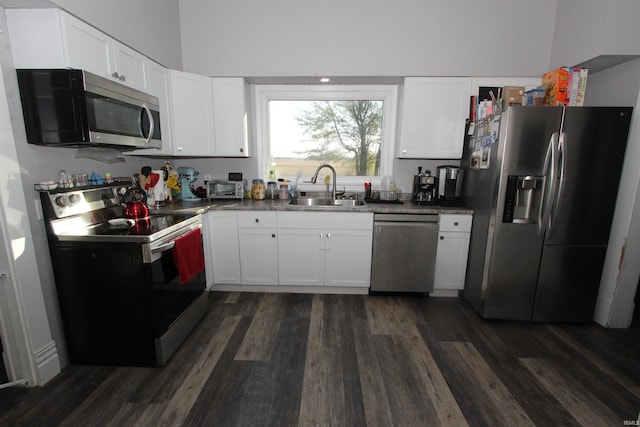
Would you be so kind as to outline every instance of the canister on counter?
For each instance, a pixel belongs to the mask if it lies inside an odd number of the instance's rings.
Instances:
[[[252,188],[251,193],[252,199],[257,200],[261,200],[265,199],[266,193],[266,188],[263,180],[261,179],[254,179],[252,183]]]
[[[266,193],[266,197],[271,200],[275,200],[278,195],[278,188],[276,182],[272,181],[269,181],[267,185]]]
[[[281,184],[279,187],[279,191],[278,196],[280,200],[286,200],[290,198],[290,196],[289,189],[287,184]]]

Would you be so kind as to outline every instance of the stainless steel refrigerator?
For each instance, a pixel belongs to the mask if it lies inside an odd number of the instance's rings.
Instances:
[[[546,321],[592,321],[613,215],[633,108],[620,107],[510,107],[502,113],[500,119],[481,123],[465,148],[462,164],[465,169],[463,188],[463,200],[474,212],[464,297],[483,318]]]

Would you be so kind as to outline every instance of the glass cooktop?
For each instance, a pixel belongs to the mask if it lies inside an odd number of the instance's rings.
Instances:
[[[103,222],[87,230],[87,234],[96,235],[129,235],[150,236],[158,232],[178,224],[194,216],[192,215],[153,215],[145,219],[135,220],[129,220],[122,218]]]
[[[201,220],[201,215],[183,214],[177,215],[152,215],[146,219],[134,220],[128,220],[124,218],[114,218],[94,224],[71,224],[72,218],[66,220],[64,226],[59,226],[55,234],[60,241],[96,241],[119,242],[133,242],[148,243],[161,238]]]

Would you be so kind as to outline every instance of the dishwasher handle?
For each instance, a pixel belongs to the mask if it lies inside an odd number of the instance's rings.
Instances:
[[[439,214],[374,214],[374,222],[429,222],[438,223],[439,219]]]

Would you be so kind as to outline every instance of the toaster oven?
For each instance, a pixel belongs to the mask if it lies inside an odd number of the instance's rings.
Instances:
[[[213,180],[212,180],[207,183],[207,197],[210,199],[242,199],[244,191],[244,181]]]

